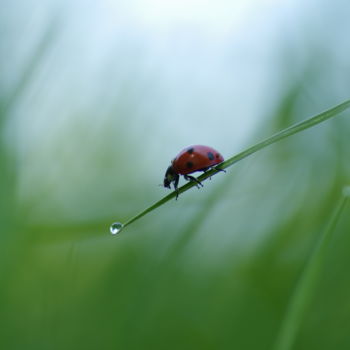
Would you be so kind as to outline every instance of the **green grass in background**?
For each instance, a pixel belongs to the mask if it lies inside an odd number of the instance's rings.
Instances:
[[[123,221],[159,197],[153,193],[165,169],[159,169],[159,179],[148,179],[142,159],[135,167],[124,151],[133,152],[137,138],[125,118],[118,126],[118,138],[112,140],[115,124],[108,119],[109,108],[89,112],[97,118],[106,117],[106,127],[91,132],[88,124],[83,123],[83,112],[72,112],[77,129],[60,135],[58,152],[42,134],[48,163],[40,171],[41,177],[28,179],[24,160],[16,147],[18,140],[8,141],[8,126],[12,121],[15,110],[32,87],[54,39],[53,30],[49,29],[32,53],[16,86],[1,97],[0,201],[1,205],[0,268],[0,348],[7,349],[271,349],[286,349],[293,343],[292,349],[349,349],[350,341],[347,326],[350,319],[348,298],[350,291],[348,275],[350,237],[349,205],[345,205],[335,223],[332,219],[343,187],[349,184],[349,113],[345,112],[335,119],[287,139],[237,164],[221,176],[214,176],[200,191],[193,189],[136,222],[117,237],[109,235],[108,225],[116,219]],[[311,106],[305,98],[316,77],[322,78],[323,70],[314,75],[307,75],[301,80],[286,77],[284,92],[271,104],[274,108],[257,128],[252,144],[258,139],[326,109],[316,104]],[[315,260],[312,256],[324,232],[332,234],[319,259],[322,263],[306,306],[301,308],[300,317],[293,318],[293,310],[298,313],[298,287],[305,268]],[[312,86],[320,102],[332,100],[328,107],[341,101],[337,94]],[[136,102],[129,98],[118,102],[118,113],[133,111]],[[54,168],[64,168],[65,177],[58,181],[50,175]],[[112,158],[122,160],[123,169],[111,167]],[[82,157],[71,161],[72,148]],[[139,139],[145,144],[156,134]],[[99,142],[107,133],[109,142]],[[132,186],[136,178],[140,185]]]

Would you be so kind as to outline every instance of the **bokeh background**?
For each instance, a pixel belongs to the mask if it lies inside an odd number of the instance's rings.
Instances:
[[[160,184],[171,159],[184,147],[191,144],[207,144],[217,149],[227,158],[279,130],[342,102],[350,97],[350,6],[347,0],[276,1],[134,0],[126,1],[6,0],[1,2],[0,21],[0,226],[0,347],[6,349],[272,349],[294,287],[317,239],[326,226],[339,199],[342,187],[349,184],[350,117],[348,112],[259,152],[207,181],[201,190],[192,189],[131,225],[116,237],[109,234],[109,225],[115,221],[123,222],[168,193]],[[350,349],[350,281],[348,272],[350,261],[350,208],[346,208],[337,225],[320,281],[297,336],[295,349]]]

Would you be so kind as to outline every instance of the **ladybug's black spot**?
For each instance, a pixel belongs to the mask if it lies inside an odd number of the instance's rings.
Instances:
[[[216,153],[216,158],[220,158],[220,154]]]
[[[192,147],[190,148],[186,151],[190,154],[192,154],[194,152],[194,148]]]
[[[193,167],[194,163],[193,165],[193,162],[190,162],[190,161],[186,163],[187,168],[189,168],[189,169]]]
[[[212,152],[208,152],[207,155],[209,159],[210,160],[214,160],[214,158],[215,158],[213,153]]]

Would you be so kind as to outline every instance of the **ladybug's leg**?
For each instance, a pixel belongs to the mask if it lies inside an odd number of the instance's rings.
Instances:
[[[175,178],[174,176],[174,188],[176,192],[176,201],[179,195],[178,189],[179,177],[180,179],[179,175],[176,174]]]
[[[226,170],[224,169],[217,169],[214,165],[213,167],[209,167],[201,170],[205,173],[208,171],[213,169],[217,171],[218,172],[225,172],[226,174]],[[211,176],[209,178],[211,181]]]
[[[214,167],[212,168],[219,172],[225,172],[226,174],[226,170],[224,169],[222,169]]]
[[[191,181],[196,183],[197,188],[200,188],[200,186],[203,187],[203,184],[196,178],[192,176],[188,175],[184,175],[184,177],[187,181]]]

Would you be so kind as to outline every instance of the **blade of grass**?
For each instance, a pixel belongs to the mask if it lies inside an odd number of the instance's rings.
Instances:
[[[295,124],[250,147],[225,161],[214,168],[198,177],[198,180],[202,182],[206,179],[225,169],[243,159],[272,144],[302,131],[310,128],[331,118],[336,116],[350,107],[350,99],[322,113]],[[174,191],[133,217],[128,220],[123,224],[117,223],[120,227],[117,233],[118,233],[124,228],[142,217],[148,213],[159,207],[175,197],[176,197],[176,192]],[[193,182],[189,182],[178,189],[178,193],[182,193],[197,185]]]
[[[54,15],[50,21],[37,44],[33,49],[32,53],[28,56],[28,60],[25,66],[15,87],[1,102],[1,114],[6,114],[17,102],[19,98],[28,87],[30,87],[39,68],[52,46],[56,39],[59,30],[61,26],[61,20],[58,15]]]
[[[20,268],[24,254],[27,254],[28,242],[31,236],[29,235],[20,234],[22,225],[26,218],[16,219],[16,202],[15,198],[17,175],[15,162],[15,158],[6,144],[3,131],[10,116],[10,110],[17,105],[18,101],[25,91],[30,88],[36,74],[52,45],[58,30],[58,21],[51,21],[37,45],[29,56],[22,72],[18,73],[19,78],[13,90],[4,93],[0,98],[0,162],[1,166],[0,177],[0,227],[1,231],[0,244],[0,285],[5,287],[0,289],[0,300],[6,300],[8,291],[6,287]],[[1,329],[6,327],[6,316],[4,318],[5,326],[3,327],[1,318],[0,323]],[[2,314],[8,312],[2,303]]]
[[[321,270],[324,264],[329,244],[340,216],[350,196],[350,187],[345,187],[341,198],[338,203],[328,224],[322,235],[321,235],[297,284],[286,311],[274,348],[274,350],[291,350],[294,343],[299,329],[302,323],[303,317],[315,291],[317,283],[319,280]]]

